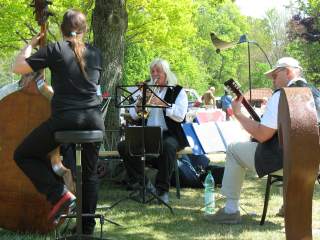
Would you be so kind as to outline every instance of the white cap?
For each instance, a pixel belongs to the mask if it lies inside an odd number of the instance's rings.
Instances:
[[[302,69],[302,67],[300,65],[299,61],[291,57],[282,57],[284,58],[280,58],[272,69],[264,73],[267,77],[272,78],[272,73],[279,68],[286,68],[290,67],[293,68],[297,68]]]

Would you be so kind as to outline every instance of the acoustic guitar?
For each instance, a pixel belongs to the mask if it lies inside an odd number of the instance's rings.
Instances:
[[[239,97],[243,96],[242,103],[243,105],[246,109],[252,118],[256,121],[260,122],[260,118],[258,114],[255,111],[250,104],[246,99],[240,89],[240,87],[238,83],[231,78],[232,79],[230,79],[224,83],[225,86],[239,98]]]

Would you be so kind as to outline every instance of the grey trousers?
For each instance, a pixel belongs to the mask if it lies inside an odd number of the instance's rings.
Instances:
[[[256,142],[238,142],[229,145],[227,151],[226,156],[226,160],[221,192],[227,199],[240,200],[240,194],[243,183],[245,176],[246,171],[249,170],[256,173],[254,157],[255,153],[258,143]]]

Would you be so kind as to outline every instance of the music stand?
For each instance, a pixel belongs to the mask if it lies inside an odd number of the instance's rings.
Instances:
[[[150,127],[145,125],[145,117],[142,113],[142,126],[132,127],[128,127],[125,133],[127,146],[130,156],[140,157],[142,164],[142,189],[135,190],[129,194],[129,196],[119,200],[110,206],[109,209],[113,208],[115,206],[121,202],[127,199],[137,200],[134,197],[136,194],[142,192],[142,199],[141,203],[148,203],[155,198],[161,203],[168,207],[173,215],[173,211],[171,206],[166,203],[156,194],[150,191],[148,193],[152,195],[152,199],[146,199],[146,195],[147,191],[145,183],[145,164],[146,156],[158,157],[162,150],[162,133],[160,127]],[[116,99],[120,99],[118,98],[119,92],[126,94],[120,102],[116,102],[116,107],[121,108],[131,108],[136,107],[136,105],[126,104],[127,101],[132,98],[133,95],[140,91],[142,93],[141,98],[141,104],[137,107],[140,107],[143,114],[147,108],[167,108],[172,106],[172,105],[163,100],[155,93],[154,89],[158,87],[169,88],[172,86],[153,85],[149,85],[144,81],[134,92],[129,92],[126,88],[136,86],[128,85],[116,86]],[[147,91],[151,92],[156,98],[160,99],[164,106],[158,106],[152,105],[147,103]]]

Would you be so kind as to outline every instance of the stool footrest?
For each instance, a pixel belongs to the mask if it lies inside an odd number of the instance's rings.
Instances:
[[[99,218],[103,218],[105,217],[101,214],[81,214],[82,217],[90,217]],[[61,219],[64,218],[76,218],[77,216],[77,214],[75,213],[71,214],[65,214],[61,215]]]

